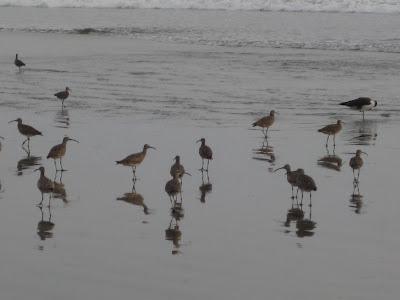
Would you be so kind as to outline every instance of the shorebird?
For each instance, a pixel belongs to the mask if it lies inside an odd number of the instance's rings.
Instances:
[[[19,71],[21,71],[21,67],[25,66],[25,63],[23,62],[19,59],[18,60],[18,55],[17,53],[14,61],[14,63],[19,69]]]
[[[29,149],[30,138],[37,135],[42,135],[42,133],[29,125],[23,124],[21,118],[17,118],[17,119],[10,121],[7,123],[16,122],[17,122],[17,125],[19,132],[27,138],[22,144],[22,147],[27,141],[28,143],[28,147]]]
[[[324,134],[328,135],[326,142],[326,147],[328,147],[328,144],[329,138],[332,134],[333,136],[334,147],[336,146],[335,142],[335,138],[336,134],[340,132],[342,128],[342,124],[341,120],[337,120],[337,123],[335,124],[330,124],[318,130],[318,132],[324,133]]]
[[[174,174],[178,173],[178,175],[182,183],[182,178],[184,174],[186,174],[190,176],[192,175],[185,171],[184,167],[180,162],[180,156],[178,155],[174,157],[175,163],[171,166],[170,171],[171,176],[174,177]]]
[[[176,202],[177,200],[177,195],[180,194],[181,194],[181,184],[179,178],[179,172],[176,172],[174,175],[173,179],[170,180],[166,183],[165,188],[166,193],[169,195],[171,203]],[[182,194],[181,196],[181,201],[182,199]]]
[[[343,105],[355,110],[360,110],[358,111],[362,112],[363,118],[364,121],[365,117],[365,111],[371,110],[375,107],[377,106],[377,101],[373,100],[372,100],[368,97],[359,97],[359,98],[352,100],[340,103],[340,105]]]
[[[302,197],[301,202],[302,204],[303,197],[303,193],[305,192],[309,192],[310,194],[310,206],[312,205],[311,200],[311,195],[312,191],[317,191],[317,188],[315,182],[312,177],[309,176],[303,173],[298,175],[296,181],[296,185],[300,190],[302,193]]]
[[[258,120],[252,124],[253,127],[257,126],[262,128],[262,131],[266,139],[269,127],[271,127],[274,122],[275,118],[275,111],[273,110],[271,110],[269,116],[266,116]],[[265,129],[266,127],[266,131]]]
[[[200,169],[201,171],[205,170],[208,171],[209,163],[209,161],[213,159],[213,154],[211,148],[205,144],[205,138],[202,138],[197,141],[196,142],[196,143],[201,142],[201,145],[199,149],[199,154],[202,159],[202,168]],[[207,161],[207,169],[204,169],[204,162],[205,158]]]
[[[57,92],[57,93],[53,95],[62,101],[62,109],[64,106],[64,100],[68,98],[70,90],[69,87],[66,87],[64,91]]]
[[[294,198],[294,194],[293,193],[294,187],[298,186],[297,185],[297,177],[302,174],[304,174],[304,170],[302,169],[298,169],[294,171],[291,171],[291,168],[289,164],[287,164],[282,167],[275,170],[273,171],[275,172],[281,169],[285,169],[288,183],[291,185],[292,191],[292,199]]]
[[[355,156],[351,158],[349,164],[353,171],[354,181],[356,183],[358,183],[360,172],[360,170],[363,165],[363,159],[361,158],[361,154],[366,154],[366,155],[368,154],[358,149],[355,154]],[[358,171],[357,179],[355,176],[355,170],[359,170]]]
[[[115,162],[118,164],[120,164],[124,166],[128,166],[132,167],[133,177],[133,181],[136,181],[136,166],[140,164],[144,159],[146,155],[147,151],[147,149],[157,149],[147,144],[144,144],[142,152],[135,153],[128,156],[121,160]]]
[[[66,151],[66,146],[68,141],[74,141],[78,143],[79,143],[77,140],[70,138],[66,136],[65,138],[64,136],[62,143],[54,146],[51,148],[47,156],[47,159],[52,158],[54,161],[54,163],[56,171],[61,171],[61,172],[65,171],[67,171],[63,169],[62,162],[62,157],[65,155]],[[60,170],[57,169],[56,159],[59,159],[61,168]]]
[[[54,182],[45,176],[45,171],[44,167],[41,167],[33,171],[40,171],[40,176],[37,182],[37,188],[40,190],[42,198],[40,204],[39,202],[38,206],[42,205],[43,199],[43,194],[48,193],[52,193],[54,189]]]

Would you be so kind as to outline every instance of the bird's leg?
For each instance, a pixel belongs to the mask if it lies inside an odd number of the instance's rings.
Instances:
[[[136,170],[135,166],[132,166],[132,170],[133,176],[132,181],[135,182],[136,182]]]
[[[207,160],[207,167],[206,171],[208,172],[209,166],[209,161],[211,160]]]
[[[42,204],[44,199],[43,198],[43,193],[41,193],[41,202],[36,205],[38,207],[42,207]]]
[[[328,143],[330,135],[328,135],[326,142],[326,148],[328,148]]]
[[[292,193],[291,199],[294,199],[294,190],[293,185],[291,185]]]
[[[57,169],[56,159],[53,160],[54,162],[56,172],[60,171]]]
[[[359,168],[357,178],[357,184],[359,182],[360,170]]]
[[[335,141],[335,135],[333,135],[334,146],[334,150],[336,146]]]
[[[202,165],[201,169],[198,170],[203,171],[204,171],[204,160],[202,157]]]
[[[22,146],[24,146],[24,144],[28,141],[28,137],[27,139],[23,141]]]
[[[310,200],[309,207],[312,207],[312,194],[310,191]]]
[[[61,170],[59,171],[63,172],[68,170],[63,169],[62,160],[61,156],[60,158],[60,162]]]

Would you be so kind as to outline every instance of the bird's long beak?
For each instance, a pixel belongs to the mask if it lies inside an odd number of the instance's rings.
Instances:
[[[200,139],[195,142],[197,143],[201,142],[201,139]]]
[[[155,147],[151,146],[148,147],[155,150],[157,150]]]
[[[362,153],[368,156],[368,154],[367,153],[362,151],[361,153]]]
[[[17,119],[13,120],[8,122],[8,123],[17,122]]]
[[[70,138],[68,140],[77,142],[78,143],[80,142],[74,139]]]
[[[41,169],[39,168],[36,169],[32,171],[36,172],[34,171],[39,171]]]
[[[184,173],[187,175],[192,176],[190,173],[186,172]]]
[[[273,171],[274,172],[275,172],[281,169],[284,169],[284,167],[280,167],[282,168],[279,168]]]

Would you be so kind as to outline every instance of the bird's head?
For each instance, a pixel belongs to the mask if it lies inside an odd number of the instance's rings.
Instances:
[[[205,138],[202,138],[198,140],[197,139],[196,143],[201,142],[203,144],[205,144]]]
[[[65,136],[63,139],[63,143],[67,143],[69,141],[73,141],[78,143],[80,142],[76,140],[68,137],[69,136]]]
[[[145,150],[149,149],[153,149],[156,150],[156,148],[151,146],[147,144],[145,144],[143,148]]]

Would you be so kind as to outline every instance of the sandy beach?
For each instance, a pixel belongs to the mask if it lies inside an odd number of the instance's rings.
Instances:
[[[0,295],[2,299],[224,299],[397,299],[400,278],[398,253],[400,223],[397,217],[400,206],[397,195],[400,144],[396,138],[400,119],[398,96],[398,54],[389,52],[247,47],[232,47],[94,34],[48,33],[2,30],[0,34],[0,112],[1,126],[0,187]],[[288,219],[288,212],[292,208],[291,191],[283,172],[272,172],[288,162],[293,168],[302,168],[315,179],[318,189],[313,195],[313,207],[309,207],[307,194],[303,208],[304,218],[315,222],[315,228],[302,230],[301,223]],[[61,142],[65,134],[81,142],[69,143],[63,164],[68,171],[61,174],[66,194],[52,198],[50,207],[37,208],[42,196],[36,186],[40,174],[33,170],[44,165],[48,177],[60,183],[60,174],[55,172],[53,162],[45,158],[51,146]],[[177,153],[191,175],[183,178],[183,200],[184,216],[178,221],[181,237],[174,243],[165,236],[173,219],[164,185],[170,179],[169,170]],[[131,169],[115,165],[115,161],[140,150],[146,142],[154,147],[137,170],[136,192],[142,195],[148,214],[141,205],[116,200],[132,190]],[[325,136],[316,131],[325,124],[334,123],[338,118],[344,122],[343,131],[337,136],[335,154],[342,159],[342,166],[322,165],[317,161],[327,155]],[[336,104],[365,95],[373,97],[379,101],[378,109],[366,113],[366,121],[362,121],[361,114]],[[29,157],[20,146],[23,140],[14,123],[6,123],[19,117],[43,132],[43,136],[32,138]],[[259,154],[264,141],[261,131],[252,129],[251,123],[273,109],[280,113],[269,133],[268,150]],[[358,148],[368,153],[360,175],[359,196],[353,197],[353,174],[347,163]],[[201,162],[196,141],[203,136],[215,152],[208,175],[200,173]],[[69,86],[72,92],[64,110],[52,94]],[[16,51],[28,65],[20,74],[12,63]],[[49,219],[55,226],[49,231],[38,231],[38,222]],[[71,8],[72,19],[83,12]],[[300,22],[308,16],[299,14],[296,19]]]

